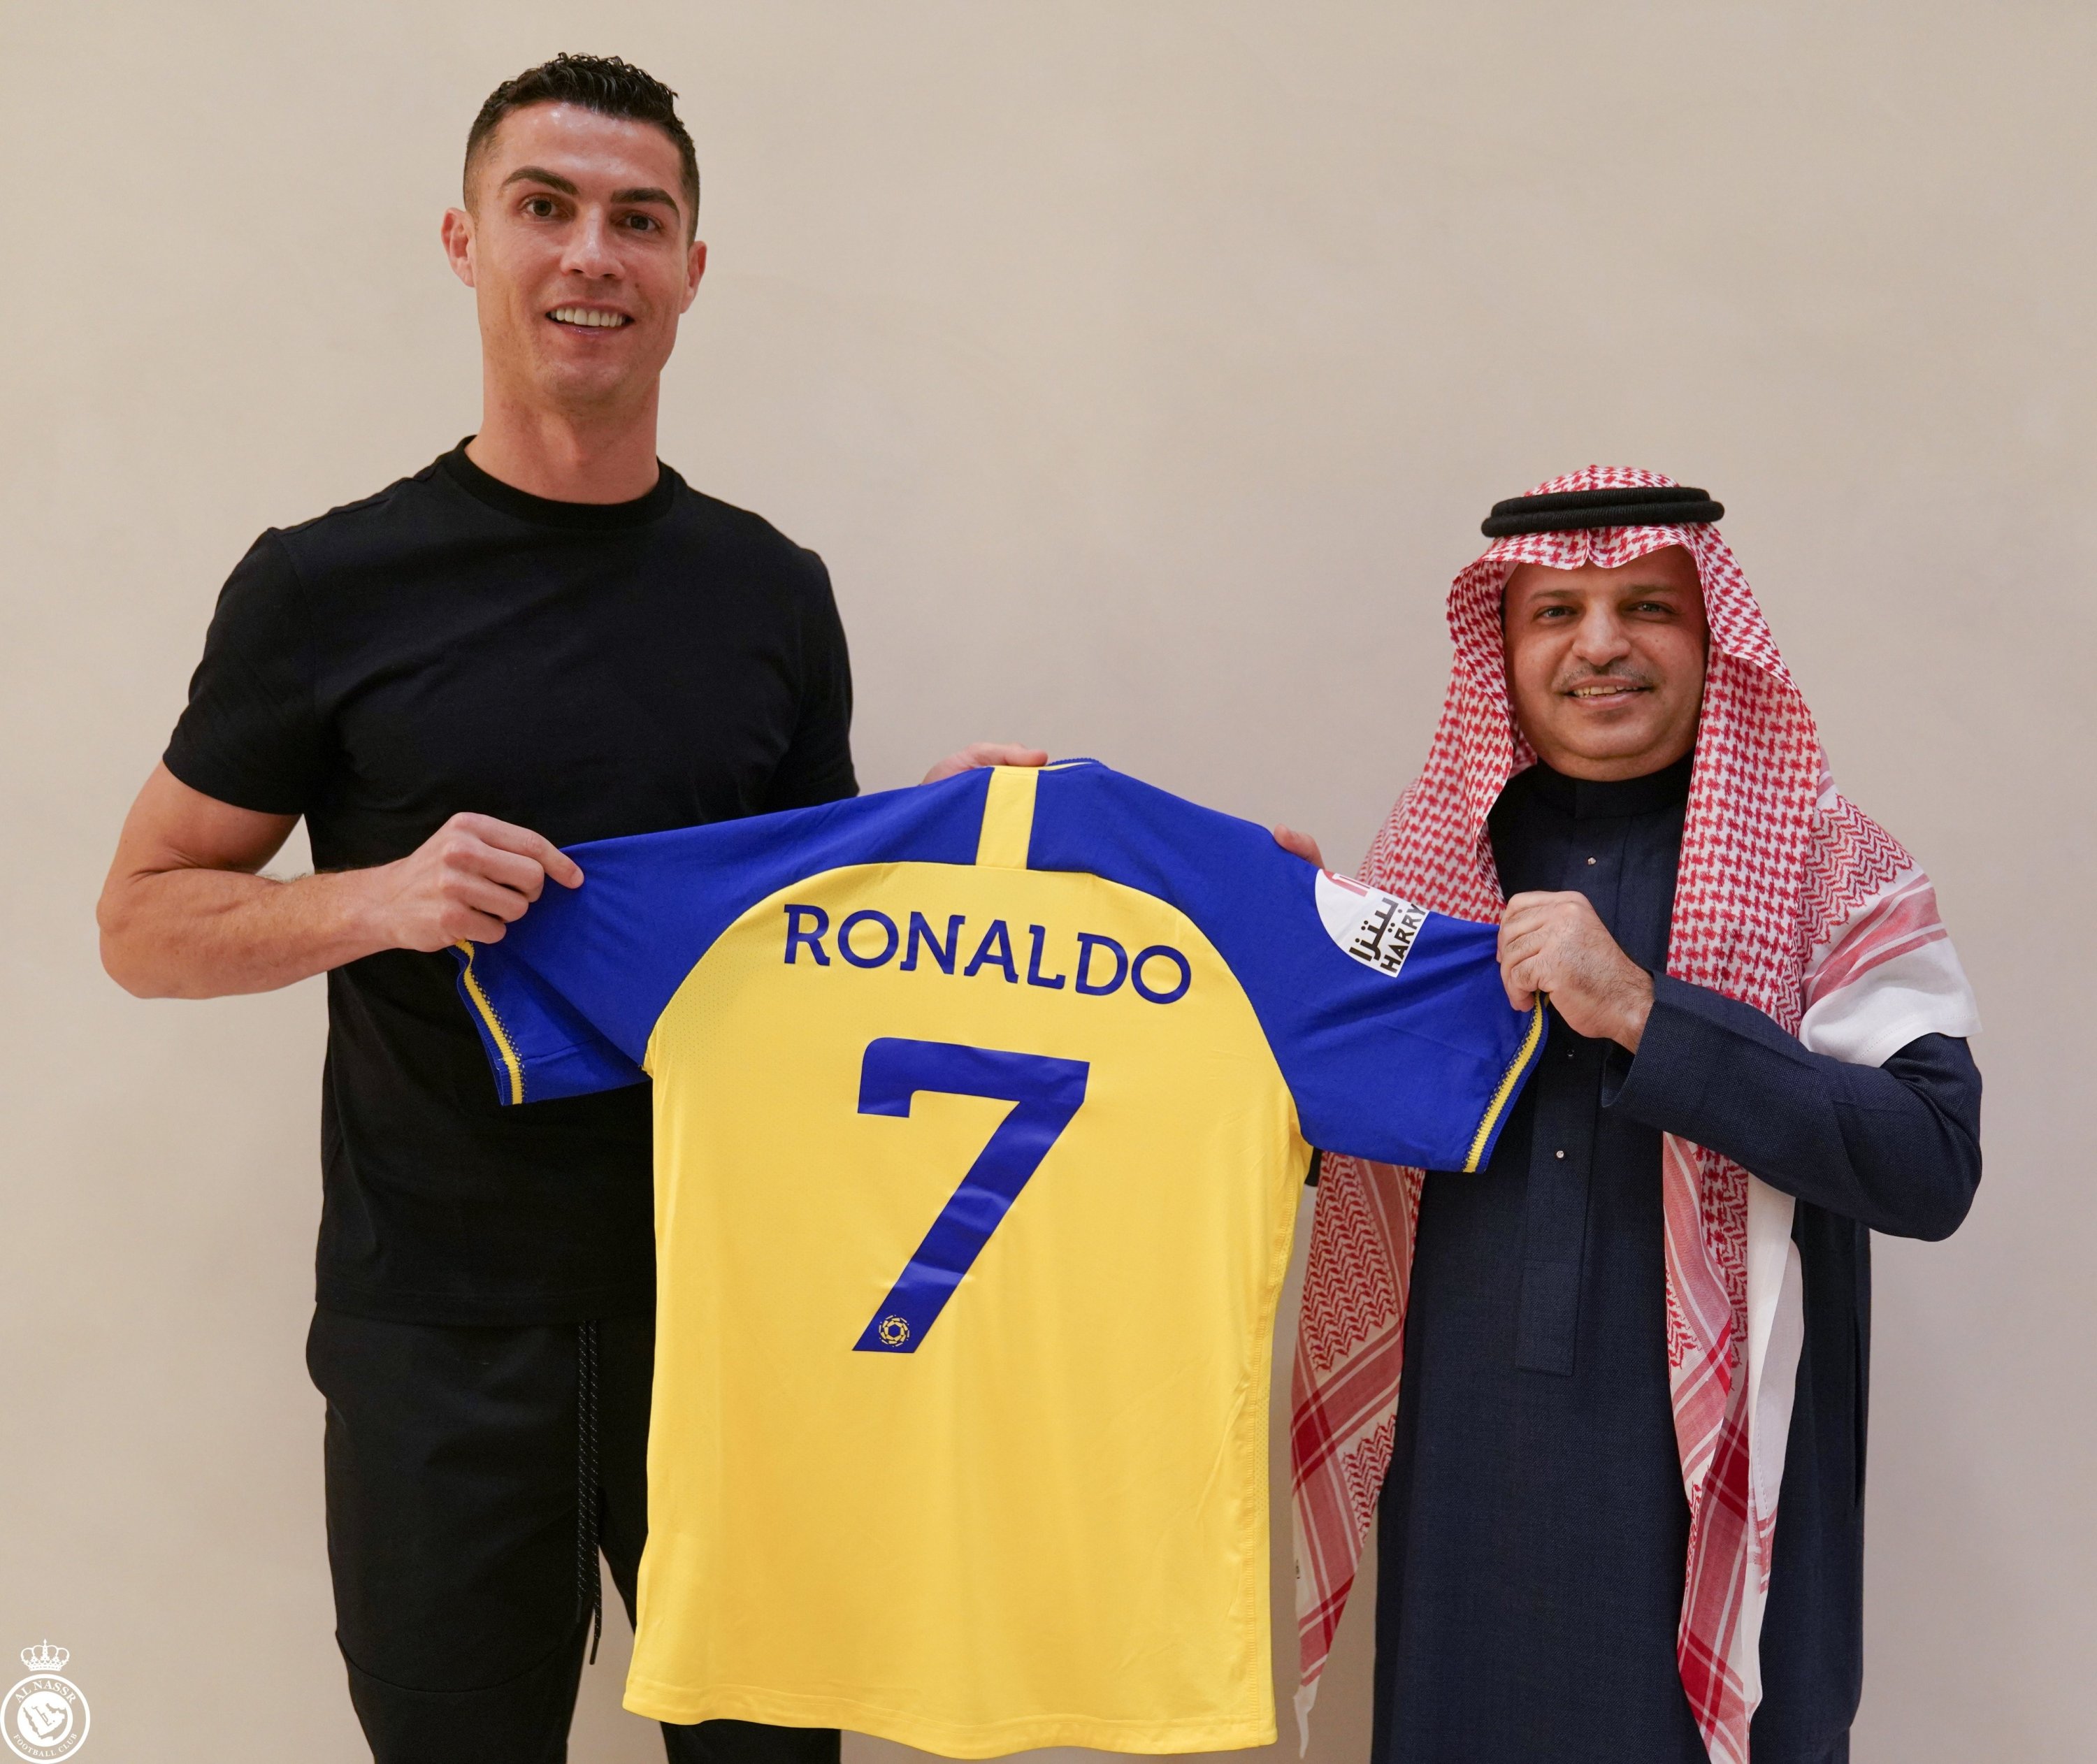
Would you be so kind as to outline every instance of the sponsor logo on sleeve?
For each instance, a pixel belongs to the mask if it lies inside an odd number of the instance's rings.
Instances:
[[[1321,870],[1314,879],[1315,895],[1321,921],[1334,943],[1352,958],[1390,977],[1398,976],[1427,917],[1426,910],[1390,894]]]

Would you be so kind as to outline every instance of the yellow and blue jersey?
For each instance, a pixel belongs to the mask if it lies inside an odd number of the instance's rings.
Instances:
[[[627,1707],[650,1718],[844,1727],[961,1757],[1061,1744],[1147,1753],[1229,1749],[1272,1741],[1266,1449],[1270,1342],[1310,1145],[1435,1169],[1481,1166],[1542,1043],[1543,1016],[1508,1008],[1489,927],[1443,917],[1316,870],[1254,827],[1082,760],[1043,769],[999,768],[812,809],[575,847],[585,884],[548,893],[501,943],[461,951],[461,978],[505,1101],[519,1104],[654,1079],[659,1295],[646,1545]]]

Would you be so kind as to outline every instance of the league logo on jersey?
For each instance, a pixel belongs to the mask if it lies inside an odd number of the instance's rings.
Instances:
[[[43,1764],[73,1757],[85,1743],[89,1730],[89,1705],[77,1687],[59,1673],[69,1662],[69,1651],[44,1642],[20,1650],[20,1658],[31,1674],[16,1683],[0,1704],[0,1735],[16,1757]]]
[[[1335,943],[1350,956],[1389,976],[1397,977],[1427,916],[1426,910],[1387,893],[1322,870],[1315,877],[1316,900],[1322,922]]]

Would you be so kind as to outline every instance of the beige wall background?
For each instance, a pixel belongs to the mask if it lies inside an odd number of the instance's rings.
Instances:
[[[475,427],[479,391],[471,308],[436,247],[467,120],[497,80],[563,47],[624,53],[676,85],[701,147],[713,263],[668,379],[663,453],[702,488],[761,511],[830,560],[856,652],[863,777],[894,786],[963,739],[1004,736],[1094,755],[1219,808],[1311,827],[1350,865],[1422,755],[1447,665],[1440,601],[1489,501],[1589,460],[1650,465],[1713,488],[1848,787],[1928,864],[1985,1012],[1988,1175],[1970,1223],[1945,1245],[1880,1245],[1866,1690],[1855,1755],[1870,1764],[2086,1758],[2097,1608],[2090,1402],[2097,1230],[2086,1109],[2092,993],[2092,347],[2097,17],[2087,6],[1303,3],[666,3],[0,4],[7,205],[0,376],[0,1644],[63,1643],[94,1712],[85,1762],[361,1757],[329,1629],[315,1397],[301,1365],[315,1218],[321,988],[204,1005],[132,1002],[99,973],[90,910],[119,820],[176,715],[219,581],[256,532],[379,488]],[[1319,1764],[1367,1756],[1367,1613],[1357,1611],[1320,1711]],[[616,1647],[588,1678],[574,1756],[593,1762],[660,1756],[617,1702]]]

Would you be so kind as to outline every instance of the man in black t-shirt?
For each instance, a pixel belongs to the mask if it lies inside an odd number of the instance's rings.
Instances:
[[[530,1764],[560,1758],[597,1601],[600,1545],[629,1609],[646,1519],[643,1481],[654,1295],[648,1088],[507,1110],[499,1105],[445,953],[457,940],[496,941],[546,886],[588,886],[560,846],[830,801],[854,794],[847,647],[823,563],[760,519],[694,492],[654,457],[659,376],[704,269],[694,151],[667,89],[621,61],[563,56],[497,89],[469,135],[463,207],[444,221],[449,260],[476,296],[484,344],[484,421],[475,437],[377,495],[259,539],[225,584],[175,735],[128,819],[99,910],[107,970],[136,995],[196,997],[269,990],[326,971],[331,1024],[322,1110],[323,1202],[309,1365],[325,1397],[330,1557],[353,1702],[379,1764]],[[721,1721],[664,1732],[673,1759],[834,1760],[838,1735]],[[284,883],[256,875],[303,816],[317,873]],[[983,745],[935,766],[1041,762],[1036,751]]]

